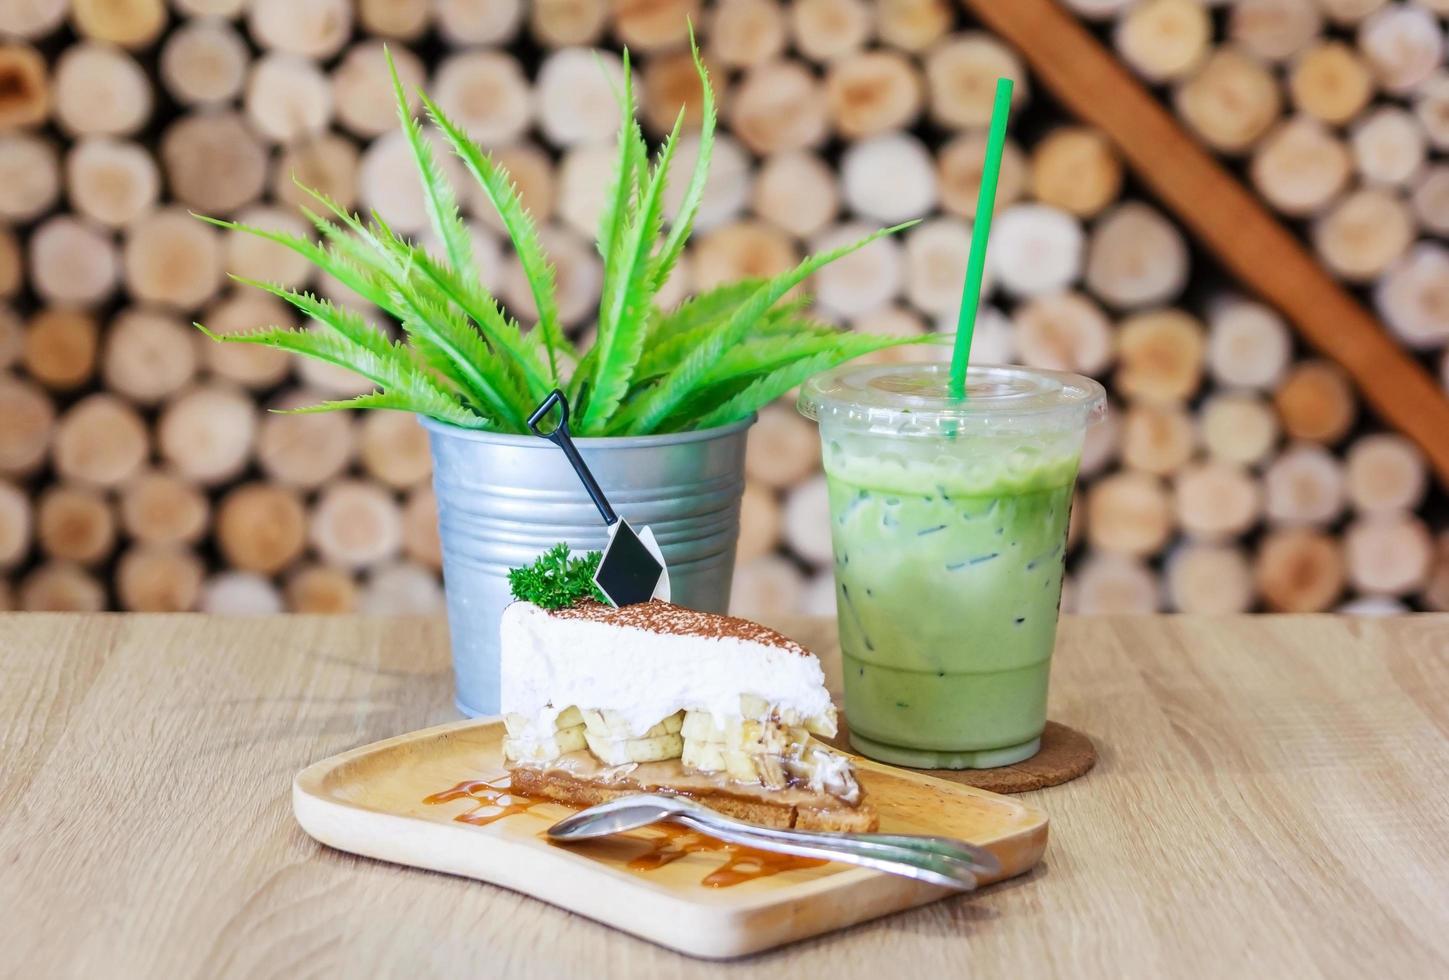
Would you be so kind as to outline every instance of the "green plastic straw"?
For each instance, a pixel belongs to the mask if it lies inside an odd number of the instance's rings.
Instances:
[[[964,284],[950,374],[949,389],[952,398],[964,399],[967,367],[981,291],[984,265],[1009,114],[1013,83],[1010,78],[998,78],[995,95]]]

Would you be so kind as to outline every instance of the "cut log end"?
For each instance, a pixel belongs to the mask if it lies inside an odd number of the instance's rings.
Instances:
[[[51,94],[44,58],[34,48],[20,44],[0,44],[0,127],[7,131],[43,123],[50,113]]]
[[[306,539],[306,513],[300,497],[290,489],[266,483],[249,483],[232,490],[221,501],[217,515],[216,538],[222,554],[231,568],[273,576],[290,565],[302,554]]]
[[[359,481],[332,482],[324,489],[311,515],[309,535],[312,545],[325,561],[339,567],[354,569],[378,564],[396,555],[402,544],[402,525],[400,511],[391,495],[377,486]]]
[[[1149,81],[1160,82],[1180,78],[1190,73],[1207,55],[1212,34],[1211,20],[1205,7],[1195,0],[1150,0],[1130,8],[1118,24],[1114,37],[1115,44],[1123,59]]]
[[[65,562],[50,562],[33,570],[22,579],[18,592],[19,608],[26,611],[89,613],[105,610],[107,599],[105,588],[93,574],[74,564]]]
[[[1427,464],[1418,448],[1408,440],[1393,433],[1361,437],[1349,449],[1346,460],[1346,486],[1348,497],[1357,509],[1366,513],[1380,513],[1416,509],[1423,500],[1428,488]]]
[[[241,473],[249,458],[257,427],[256,410],[251,400],[235,389],[218,385],[209,385],[191,390],[168,404],[161,414],[157,430],[158,445],[162,456],[182,475],[203,485],[210,486],[226,482]]]
[[[1265,134],[1279,115],[1282,100],[1277,81],[1269,69],[1251,54],[1232,46],[1225,46],[1214,51],[1200,68],[1177,89],[1174,100],[1178,113],[1189,127],[1212,148],[1224,153],[1235,154],[1244,152]]]
[[[1154,553],[1166,543],[1173,529],[1172,510],[1169,497],[1161,481],[1151,474],[1128,471],[1122,471],[1099,479],[1088,488],[1086,526],[1088,542],[1099,551],[1132,556],[1144,556]]]
[[[866,0],[796,0],[789,8],[790,26],[796,48],[807,57],[822,62],[847,56],[863,47],[870,35],[873,25],[873,12]]]
[[[1169,302],[1178,296],[1186,285],[1189,261],[1186,243],[1177,228],[1153,208],[1141,203],[1130,202],[1117,206],[1098,220],[1091,234],[1085,263],[1085,282],[1089,291],[1114,307],[1129,309]]]
[[[53,450],[53,462],[58,474],[86,485],[105,487],[119,485],[137,472],[149,455],[150,437],[144,421],[130,405],[109,394],[93,394],[76,403],[61,418],[56,428]]]
[[[123,555],[116,569],[116,588],[121,607],[134,612],[182,612],[196,609],[200,597],[205,568],[199,558],[191,552],[167,545],[139,545]]]
[[[309,614],[344,614],[353,612],[357,608],[358,596],[357,583],[350,573],[344,570],[320,565],[312,565],[299,569],[288,578],[284,590],[287,610],[291,612]]]
[[[56,485],[41,493],[37,507],[36,536],[42,551],[50,558],[92,566],[105,559],[111,552],[116,542],[116,522],[114,512],[105,494],[91,488]]]
[[[23,476],[32,473],[44,463],[56,420],[56,411],[53,401],[34,382],[0,373],[0,417],[6,421],[0,428],[0,475]],[[78,440],[89,444],[91,436],[85,435]],[[76,423],[72,422],[68,425],[73,428]]]
[[[1325,526],[1338,519],[1345,507],[1345,478],[1343,468],[1337,458],[1322,447],[1310,444],[1303,444],[1289,449],[1268,465],[1264,474],[1265,508],[1268,519],[1276,524],[1289,526],[1308,525]]]
[[[265,474],[276,482],[305,489],[319,487],[341,473],[353,459],[357,447],[356,421],[350,414],[343,412],[285,414],[286,410],[317,403],[321,396],[309,391],[291,391],[283,394],[273,401],[259,424],[256,453],[258,463]]]
[[[773,61],[755,67],[746,73],[732,96],[726,113],[733,134],[753,152],[763,155],[816,147],[824,141],[828,130],[828,107],[823,85],[803,66],[793,61]]]
[[[396,412],[373,412],[363,418],[360,425],[359,457],[365,471],[380,482],[399,489],[408,489],[429,479],[432,472],[432,462],[427,432],[413,415]]]
[[[750,480],[772,488],[783,488],[796,485],[818,469],[820,457],[819,438],[815,428],[791,407],[783,404],[774,404],[761,409],[757,423],[750,429],[745,460],[746,472]]]
[[[445,606],[443,588],[435,573],[428,569],[405,563],[390,563],[370,572],[358,600],[359,611],[369,615],[434,616],[442,614]]]
[[[1352,386],[1346,374],[1338,366],[1325,361],[1308,361],[1295,365],[1274,395],[1274,403],[1287,434],[1292,437],[1327,444],[1335,444],[1347,434],[1357,417],[1357,406]]]
[[[1157,612],[1162,606],[1161,588],[1157,578],[1140,560],[1126,555],[1102,554],[1093,556],[1081,566],[1076,575],[1072,610],[1084,614],[1146,614]]]
[[[96,364],[99,339],[99,326],[92,316],[79,311],[58,308],[41,311],[32,318],[26,330],[22,362],[29,374],[48,388],[60,391],[74,390],[86,384],[92,376]]]
[[[206,496],[196,485],[176,475],[160,471],[151,471],[139,474],[126,482],[120,490],[120,518],[127,535],[144,544],[167,545],[186,545],[198,543],[209,527],[210,504]]]
[[[1093,217],[1119,196],[1123,178],[1122,164],[1105,136],[1095,129],[1075,126],[1057,129],[1036,145],[1031,155],[1030,180],[1032,195],[1040,202],[1055,206],[1080,217]]]
[[[1166,585],[1172,608],[1182,612],[1209,615],[1224,615],[1246,612],[1252,607],[1255,597],[1255,584],[1250,563],[1243,550],[1232,546],[1203,544],[1194,544],[1181,547],[1169,557],[1166,567]]]
[[[1258,590],[1271,610],[1282,612],[1320,612],[1331,608],[1342,594],[1346,580],[1346,570],[1342,549],[1333,538],[1322,532],[1305,529],[1291,529],[1271,532],[1261,542],[1254,564],[1254,575]]]
[[[1122,322],[1118,336],[1119,366],[1116,377],[1117,390],[1131,399],[1160,404],[1184,401],[1196,391],[1201,381],[1205,345],[1202,325],[1194,318],[1181,310],[1165,309],[1135,315]]]
[[[1350,583],[1360,591],[1374,595],[1407,595],[1421,588],[1428,581],[1433,561],[1433,543],[1430,533],[1422,521],[1410,514],[1389,512],[1362,517],[1349,526],[1343,539]]]
[[[267,578],[251,573],[235,571],[221,573],[213,576],[203,584],[199,605],[200,611],[214,615],[272,615],[283,611],[284,606],[281,594],[277,587]]]

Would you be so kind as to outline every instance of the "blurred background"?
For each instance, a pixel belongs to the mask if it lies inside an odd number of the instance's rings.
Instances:
[[[210,344],[189,325],[198,319],[220,333],[295,322],[286,306],[227,279],[229,273],[350,299],[287,251],[202,225],[187,210],[303,233],[293,174],[350,207],[374,208],[401,233],[423,234],[427,216],[393,111],[381,48],[512,169],[558,266],[564,319],[581,334],[593,318],[601,270],[591,242],[617,120],[609,81],[627,44],[639,68],[641,112],[654,139],[698,96],[683,24],[694,18],[719,93],[723,131],[689,259],[668,288],[676,297],[736,276],[771,274],[879,225],[920,217],[924,224],[842,260],[813,279],[818,315],[854,328],[912,334],[954,327],[995,76],[1016,78],[1016,100],[992,239],[989,309],[978,326],[975,357],[1077,371],[1102,379],[1112,394],[1112,416],[1088,440],[1063,607],[1081,612],[1449,609],[1449,516],[1420,449],[1376,418],[1341,367],[1312,353],[1277,312],[1254,301],[1128,173],[1109,139],[1068,115],[1029,74],[1018,54],[947,0],[250,0],[0,0],[0,455],[0,609],[438,612],[442,605],[427,439],[409,415],[284,416],[266,410],[368,390],[350,376],[262,349]],[[1064,4],[1378,318],[1378,327],[1443,384],[1449,383],[1449,76],[1445,69],[1445,0],[1072,0]],[[814,429],[783,402],[764,413],[751,438],[735,611],[754,616],[833,609],[826,499]],[[486,202],[468,195],[484,282],[526,317],[524,286]]]

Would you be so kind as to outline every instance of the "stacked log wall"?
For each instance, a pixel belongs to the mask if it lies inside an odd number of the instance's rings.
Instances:
[[[591,236],[610,164],[619,46],[631,47],[647,133],[658,140],[685,103],[687,130],[698,125],[698,88],[687,57],[686,17],[695,22],[721,104],[721,132],[694,243],[665,292],[673,298],[738,276],[770,274],[883,223],[923,219],[814,277],[816,315],[847,328],[916,335],[953,329],[996,75],[1016,78],[1016,103],[1001,176],[977,358],[1083,372],[1108,385],[1113,416],[1089,435],[1075,510],[1066,607],[1082,612],[1449,608],[1449,521],[1419,449],[1374,420],[1341,370],[1302,347],[1276,312],[1245,295],[1132,178],[1104,135],[1071,119],[1029,76],[1020,57],[946,0],[729,0],[725,3],[483,0],[190,0],[113,3],[0,0],[0,471],[0,602],[22,608],[431,612],[441,609],[440,561],[425,435],[407,416],[284,415],[271,411],[366,390],[348,374],[260,349],[212,345],[189,326],[196,319],[221,333],[296,323],[288,307],[228,277],[267,280],[349,302],[345,288],[275,247],[200,224],[190,210],[297,233],[306,229],[296,179],[426,241],[427,213],[395,124],[381,50],[386,43],[408,85],[423,85],[511,169],[557,263],[561,314],[576,336],[588,335],[602,274]],[[1323,1],[1071,0],[1083,18],[1379,315],[1386,331],[1449,379],[1449,94],[1442,4]],[[765,410],[751,438],[736,591],[739,612],[767,616],[833,608],[826,498],[814,429],[786,401]],[[483,282],[525,320],[532,302],[496,217],[445,157],[465,204]],[[896,351],[900,359],[945,357],[939,345]],[[687,168],[698,145],[686,134],[677,158]]]

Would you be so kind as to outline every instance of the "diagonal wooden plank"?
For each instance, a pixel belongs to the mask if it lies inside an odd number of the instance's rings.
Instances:
[[[1340,364],[1353,377],[1371,407],[1425,451],[1442,483],[1449,485],[1449,399],[1424,368],[1393,343],[1375,317],[1312,258],[1300,242],[1226,169],[1195,141],[1141,84],[1056,0],[961,0],[986,26],[1017,47],[1040,79],[1075,116],[1100,128],[1113,140],[1136,174],[1242,283],[1282,312],[1309,344]]]

